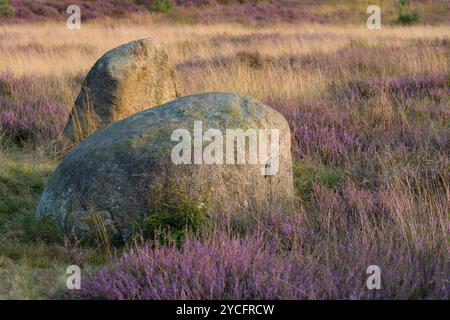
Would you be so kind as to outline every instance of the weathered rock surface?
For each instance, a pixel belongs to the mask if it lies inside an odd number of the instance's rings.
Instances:
[[[237,214],[244,214],[257,208],[282,205],[294,197],[290,143],[290,130],[284,117],[273,109],[252,98],[232,93],[206,93],[180,98],[160,106],[143,111],[125,119],[111,124],[93,134],[84,140],[65,157],[50,178],[40,200],[37,210],[37,217],[53,217],[68,230],[94,212],[102,212],[102,219],[125,239],[130,235],[132,222],[144,221],[152,205],[152,195],[156,187],[165,187],[170,180],[176,182],[192,200],[201,202],[206,193],[208,197],[208,213],[213,215],[219,211],[228,210]],[[255,164],[250,163],[250,139],[247,144],[244,164],[205,164],[207,145],[221,140],[217,137],[201,143],[204,157],[202,164],[175,164],[171,155],[174,149],[183,139],[172,139],[173,130],[186,129],[192,135],[191,147],[194,143],[194,121],[202,121],[203,135],[211,127],[223,133],[223,158],[226,163],[226,151],[230,150],[233,159],[237,161],[238,144],[226,146],[226,129],[278,129],[280,134],[278,170],[269,174],[268,168],[272,166],[276,153],[271,152],[272,141],[277,142],[269,136],[268,152],[272,159],[259,161]],[[195,157],[193,148],[190,160]],[[184,151],[176,154],[186,155]]]
[[[125,118],[135,113],[164,103],[177,98],[179,95],[175,71],[169,64],[167,54],[163,47],[152,39],[149,38],[130,42],[113,49],[105,54],[96,62],[87,75],[63,133],[68,137],[78,142],[85,136],[108,124]]]

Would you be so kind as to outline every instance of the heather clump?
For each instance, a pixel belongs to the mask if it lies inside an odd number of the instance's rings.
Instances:
[[[63,101],[63,97],[55,95],[52,87],[48,85],[44,79],[39,79],[33,75],[25,75],[17,77],[7,71],[0,74],[0,128],[7,140],[17,144],[23,145],[29,143],[40,143],[49,141],[57,136],[63,129],[68,116],[68,110]]]
[[[301,295],[301,288],[290,288],[289,281],[295,271],[300,272],[282,260],[278,261],[274,259],[275,250],[264,243],[261,237],[250,237],[245,239],[231,238],[224,234],[215,236],[214,242],[207,242],[192,238],[187,238],[180,250],[173,245],[153,248],[149,245],[133,249],[119,260],[113,269],[103,268],[96,276],[88,279],[81,293],[82,298],[125,299],[276,299],[289,296],[296,292]],[[277,279],[275,284],[272,279]]]
[[[117,299],[333,299],[339,298],[354,299],[384,298],[393,299],[448,297],[449,292],[444,283],[444,276],[446,267],[444,246],[435,241],[443,235],[434,234],[405,238],[404,229],[398,227],[395,215],[391,218],[388,210],[397,205],[385,194],[380,192],[375,199],[368,192],[349,185],[342,195],[324,187],[315,187],[314,212],[317,218],[301,219],[301,213],[294,216],[273,212],[254,221],[255,226],[243,236],[234,236],[218,230],[196,237],[187,237],[179,248],[173,243],[162,246],[155,244],[136,244],[110,266],[90,272],[78,296],[84,298]],[[385,271],[383,275],[384,290],[369,290],[365,289],[366,267],[375,262]],[[380,209],[387,211],[384,215],[370,217],[370,213]],[[425,219],[422,223],[435,223],[434,218]],[[413,227],[409,222],[403,228]],[[432,263],[427,259],[433,255]],[[330,219],[332,215],[339,218]]]
[[[347,94],[353,98],[357,97],[366,98],[377,95],[382,91],[390,95],[396,95],[405,98],[421,98],[425,96],[430,96],[441,97],[448,93],[449,81],[448,76],[442,73],[436,74],[428,74],[412,76],[400,76],[377,78],[368,78],[355,81],[350,84],[350,89]]]
[[[67,18],[66,9],[73,4],[72,2],[67,0],[49,1],[19,0],[11,0],[11,5],[14,9],[15,13],[15,20],[41,20],[55,18]],[[101,1],[81,1],[77,4],[83,13],[83,20],[89,20],[106,16],[115,17],[123,17],[132,13],[141,12],[145,12],[145,7],[136,3],[131,0],[103,0]],[[146,1],[149,2],[159,2],[157,1]]]
[[[287,119],[291,129],[294,141],[293,150],[297,158],[311,159],[317,162],[337,165],[342,164],[363,151],[365,138],[362,133],[352,129],[351,124],[356,120],[354,115],[347,113],[343,113],[338,106],[331,102],[325,100],[307,101],[302,102],[293,100],[284,101],[272,97],[268,97],[269,104],[273,105],[275,109],[281,112]]]

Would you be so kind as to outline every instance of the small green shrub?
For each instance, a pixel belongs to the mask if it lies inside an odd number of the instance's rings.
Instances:
[[[189,195],[185,192],[183,188],[174,181],[168,181],[164,186],[159,185],[154,189],[153,194],[150,200],[152,207],[147,217],[142,231],[145,238],[156,239],[163,243],[169,241],[173,241],[177,242],[183,239],[187,232],[191,232],[196,233],[202,225],[208,222],[206,214],[208,206],[208,195],[203,196],[201,201],[195,201],[191,199]]]
[[[330,188],[334,188],[339,185],[342,179],[343,174],[339,169],[326,166],[318,164],[311,163],[306,161],[295,161],[293,165],[294,181],[295,189],[299,197],[306,201],[309,201],[312,191],[312,186],[315,181],[325,186]]]
[[[410,1],[408,0],[398,0],[397,4],[398,10],[398,16],[396,22],[396,23],[404,25],[408,25],[416,23],[420,21],[421,17],[418,11],[417,10],[413,10],[411,11],[409,7],[410,5]]]
[[[419,22],[421,19],[421,17],[417,10],[414,10],[414,11],[406,13],[399,13],[397,20],[397,23],[405,25],[413,24]]]
[[[145,6],[146,9],[151,12],[168,12],[172,7],[172,1],[170,0],[135,0],[136,4]]]
[[[241,51],[237,52],[236,57],[239,61],[240,62],[252,68],[258,69],[262,68],[268,64],[269,60],[269,59],[262,56],[259,52],[254,52]]]
[[[46,243],[62,243],[64,239],[64,232],[57,223],[53,219],[49,218],[38,219],[33,215],[27,215],[22,220],[22,225],[24,233],[24,240],[31,241],[35,241],[40,240]]]
[[[12,7],[8,0],[0,0],[0,17],[3,17],[14,16],[14,12]]]

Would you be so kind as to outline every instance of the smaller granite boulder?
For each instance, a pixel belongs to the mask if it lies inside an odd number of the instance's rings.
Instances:
[[[163,47],[152,39],[148,38],[130,42],[113,49],[105,54],[96,62],[87,75],[70,116],[64,132],[65,136],[76,142],[80,141],[89,134],[108,124],[125,118],[135,113],[172,100],[179,96],[175,71],[168,63],[168,56]]]

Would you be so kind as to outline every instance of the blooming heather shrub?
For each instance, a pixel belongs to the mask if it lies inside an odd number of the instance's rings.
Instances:
[[[218,229],[196,238],[187,237],[180,248],[173,244],[163,245],[137,244],[112,264],[97,271],[91,271],[85,280],[77,297],[95,299],[311,299],[425,298],[438,298],[445,299],[450,295],[445,280],[447,254],[443,240],[444,234],[416,234],[414,240],[405,238],[393,219],[388,216],[396,211],[389,211],[394,203],[387,194],[380,193],[374,198],[370,192],[360,190],[354,186],[345,187],[343,195],[329,189],[316,186],[315,195],[316,217],[305,221],[300,214],[291,216],[281,212],[269,212],[252,222],[254,227],[242,236],[233,236]],[[370,264],[377,264],[382,270],[382,290],[367,290],[365,283],[367,278],[366,269]],[[384,216],[370,216],[380,208],[387,211]],[[436,223],[434,216],[426,219],[422,223]],[[327,220],[332,213],[334,219]],[[328,209],[331,204],[333,211]]]
[[[268,105],[272,106],[286,117],[290,126],[293,140],[293,151],[296,158],[300,157],[312,159],[318,162],[323,162],[333,164],[341,164],[355,154],[363,151],[363,139],[359,133],[349,131],[351,119],[348,118],[348,114],[343,113],[341,110],[333,108],[333,105],[322,100],[301,103],[296,101],[284,101],[270,97],[266,100]]]
[[[15,142],[22,144],[28,142],[44,142],[53,139],[63,128],[67,120],[68,114],[68,109],[63,105],[61,97],[56,96],[51,93],[51,87],[44,81],[32,75],[27,75],[16,77],[7,71],[0,74],[0,129],[4,132]]]
[[[308,9],[308,5],[302,2],[287,0],[272,1],[260,0],[175,0],[175,5],[187,7],[203,7],[198,16],[193,16],[196,20],[208,23],[220,21],[249,23],[254,24],[262,23],[267,24],[277,22],[296,22],[300,21],[317,22],[322,22],[329,21],[330,16],[317,14]]]
[[[264,0],[174,0],[174,1],[176,5],[191,6],[199,7],[211,5],[220,5],[239,4],[254,4],[260,2],[264,2]]]
[[[391,95],[396,95],[407,98],[418,98],[434,94],[439,89],[448,91],[449,81],[446,75],[442,73],[438,74],[426,74],[419,76],[403,76],[380,78],[370,78],[357,81],[350,83],[350,89],[347,93],[349,96],[367,98],[378,94],[383,91]]]
[[[91,297],[111,299],[247,299],[264,298],[271,299],[288,297],[301,288],[297,289],[289,287],[289,282],[292,270],[286,261],[276,259],[275,249],[268,248],[260,237],[255,237],[243,239],[232,238],[222,234],[212,242],[206,242],[190,238],[185,241],[181,250],[172,245],[153,248],[149,245],[134,249],[124,255],[111,270],[104,268],[84,285],[81,295],[85,297]]]
[[[439,88],[434,88],[430,90],[430,95],[438,102],[440,102],[446,99],[449,99],[450,97],[450,87],[445,88],[441,88],[437,87]]]
[[[15,12],[15,18],[26,20],[36,20],[48,17],[54,17],[67,18],[66,8],[74,3],[69,0],[47,1],[25,0],[10,0],[11,4]],[[145,8],[134,3],[133,0],[104,0],[100,1],[81,1],[76,5],[79,5],[82,13],[82,19],[86,20],[98,18],[106,16],[115,17],[120,17],[135,12],[145,12]]]
[[[375,98],[356,101],[343,99],[323,99],[312,101],[289,100],[270,97],[264,101],[283,114],[288,121],[292,134],[292,149],[294,159],[303,163],[294,173],[298,193],[304,201],[310,202],[310,196],[316,192],[310,187],[315,184],[324,185],[321,175],[316,169],[327,168],[344,173],[340,180],[344,181],[348,179],[370,190],[381,188],[386,183],[392,179],[392,172],[401,168],[403,180],[408,181],[419,175],[424,186],[433,186],[431,193],[445,194],[448,178],[448,160],[444,150],[448,149],[449,139],[448,127],[450,119],[445,94],[440,93],[444,95],[438,102],[433,97],[424,97],[420,99],[404,99],[397,95],[389,96],[383,100]],[[311,170],[304,163],[310,164],[315,168]]]

